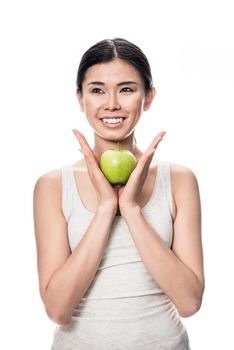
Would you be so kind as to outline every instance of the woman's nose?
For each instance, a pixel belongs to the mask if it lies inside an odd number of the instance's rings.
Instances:
[[[107,95],[107,101],[106,99],[105,109],[112,110],[120,109],[121,108],[117,97],[115,93],[111,93]]]

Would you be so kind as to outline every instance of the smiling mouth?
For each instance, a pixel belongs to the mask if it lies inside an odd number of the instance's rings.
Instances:
[[[101,121],[106,124],[111,125],[121,124],[126,118],[127,117],[112,117],[114,118],[109,117],[107,118],[100,118]]]

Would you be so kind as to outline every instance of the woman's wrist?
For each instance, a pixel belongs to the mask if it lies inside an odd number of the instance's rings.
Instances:
[[[106,216],[107,215],[115,216],[115,215],[117,211],[117,207],[116,205],[105,203],[107,204],[100,204],[97,208],[97,209],[96,213],[98,214],[102,214]]]
[[[127,205],[121,206],[120,209],[121,215],[123,218],[133,214],[139,214],[141,212],[141,208],[140,205],[136,204],[129,204]]]

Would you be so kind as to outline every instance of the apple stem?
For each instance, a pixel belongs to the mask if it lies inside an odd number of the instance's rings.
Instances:
[[[118,140],[118,150],[120,150],[120,142]]]

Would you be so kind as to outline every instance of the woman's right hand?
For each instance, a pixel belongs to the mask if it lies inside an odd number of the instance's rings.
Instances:
[[[73,128],[73,132],[77,139],[79,143],[81,148],[80,150],[84,156],[88,171],[89,176],[91,181],[93,185],[96,190],[98,199],[98,206],[103,208],[112,209],[117,211],[118,207],[118,192],[117,188],[113,188],[105,177],[100,169],[99,165],[99,161],[98,157],[89,145],[83,134],[82,134],[77,130]]]

